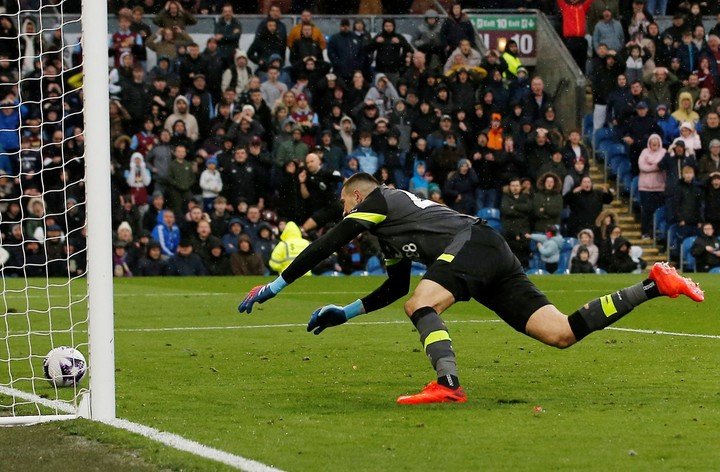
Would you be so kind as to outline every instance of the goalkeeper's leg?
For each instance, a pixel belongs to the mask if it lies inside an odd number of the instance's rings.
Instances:
[[[639,283],[591,301],[569,316],[565,316],[554,305],[547,305],[537,310],[529,319],[525,328],[525,333],[546,344],[560,348],[566,348],[581,340],[591,333],[611,325],[630,312],[637,306],[651,299],[661,296],[675,298],[682,294],[697,302],[704,301],[704,294],[697,284],[688,278],[681,277],[674,268],[665,263],[655,263],[647,279]]]
[[[412,296],[405,304],[405,310],[418,331],[421,343],[426,354],[437,374],[437,381],[427,385],[423,391],[418,394],[398,397],[398,403],[403,404],[436,403],[445,402],[466,402],[465,391],[460,386],[454,352],[452,348],[451,339],[446,326],[439,315],[454,303],[455,299],[452,293],[436,282],[424,279],[420,282]]]

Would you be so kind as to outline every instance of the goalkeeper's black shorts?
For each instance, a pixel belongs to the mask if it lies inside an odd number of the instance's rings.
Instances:
[[[456,301],[466,301],[473,298],[496,313],[507,323],[518,331],[524,333],[527,322],[532,314],[540,308],[550,303],[546,296],[529,280],[516,256],[512,252],[501,235],[485,224],[473,225],[470,237],[464,236],[466,240],[460,249],[453,258],[446,257],[435,261],[428,269],[424,278],[436,282],[452,293]]]

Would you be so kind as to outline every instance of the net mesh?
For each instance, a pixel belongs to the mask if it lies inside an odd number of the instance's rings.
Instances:
[[[40,398],[60,401],[56,404],[76,407],[88,379],[70,388],[57,388],[44,378],[43,359],[51,349],[60,346],[72,346],[87,355],[87,285],[84,279],[86,267],[83,112],[79,15],[65,10],[66,0],[18,1],[16,9],[10,7],[0,18],[0,232],[2,236],[0,259],[2,263],[0,309],[0,416],[40,415],[67,412],[67,408],[47,408],[32,399]]]

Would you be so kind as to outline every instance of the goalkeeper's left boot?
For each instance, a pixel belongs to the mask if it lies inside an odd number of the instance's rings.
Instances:
[[[467,397],[463,388],[461,387],[454,389],[441,385],[436,380],[426,385],[420,393],[413,395],[400,396],[397,400],[397,404],[404,404],[408,405],[413,404],[443,403],[448,402],[463,403],[467,401]]]
[[[654,281],[657,285],[660,294],[667,296],[671,298],[675,298],[682,294],[697,302],[702,302],[704,299],[704,292],[700,289],[699,285],[689,278],[683,277],[678,274],[675,268],[666,263],[661,263],[657,262],[652,268],[650,272],[649,279]]]

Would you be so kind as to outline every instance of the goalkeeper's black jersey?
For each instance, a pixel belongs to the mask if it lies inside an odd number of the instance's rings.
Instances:
[[[428,266],[445,252],[454,256],[449,245],[458,233],[467,229],[479,220],[474,217],[460,214],[447,207],[428,200],[421,199],[409,192],[402,190],[397,190],[382,186],[374,191],[344,218],[359,221],[370,233],[377,236],[386,259],[391,262],[404,258],[420,261]]]
[[[369,194],[365,200],[347,214],[344,219],[325,235],[305,249],[282,274],[283,279],[290,283],[303,275],[365,230],[377,236],[388,265],[392,265],[403,259],[417,260],[428,266],[439,258],[455,256],[463,243],[449,245],[459,233],[466,231],[469,239],[471,226],[479,221],[476,217],[461,214],[443,205],[421,199],[406,191],[391,189],[383,185]]]

